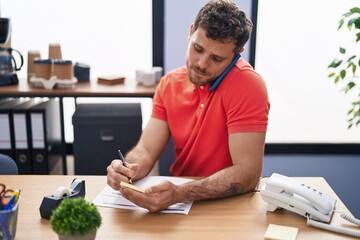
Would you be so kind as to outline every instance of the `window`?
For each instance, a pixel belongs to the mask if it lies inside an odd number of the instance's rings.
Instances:
[[[345,31],[337,31],[338,23],[342,15],[351,8],[359,5],[359,1],[353,0],[340,1],[334,0],[319,1],[303,0],[299,1],[277,0],[259,0],[256,42],[255,68],[263,77],[267,83],[271,105],[267,138],[267,142],[272,143],[359,143],[360,127],[347,130],[347,112],[352,102],[356,99],[356,94],[343,95],[340,85],[336,85],[327,77],[330,72],[327,67],[333,59],[337,56],[339,47],[352,44],[352,40],[345,37],[350,35]]]
[[[145,0],[122,1],[112,0],[101,1],[93,0],[78,0],[74,1],[68,0],[58,1],[36,0],[27,1],[19,0],[6,0],[1,2],[1,16],[10,18],[12,22],[11,46],[23,54],[25,63],[18,75],[26,79],[27,72],[27,51],[32,50],[39,50],[42,58],[48,58],[48,47],[50,43],[60,43],[63,59],[89,64],[91,68],[90,74],[92,79],[96,79],[100,75],[120,74],[129,77],[135,77],[135,70],[152,67],[152,2]]]

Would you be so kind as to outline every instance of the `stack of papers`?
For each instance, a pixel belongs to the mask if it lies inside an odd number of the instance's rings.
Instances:
[[[140,207],[123,197],[119,191],[111,188],[110,186],[106,185],[104,188],[97,196],[92,202],[97,206],[116,208],[148,211],[145,209]],[[158,184],[163,181],[169,181],[177,185],[183,184],[194,180],[191,179],[159,176],[149,176],[135,182],[134,185],[139,187],[145,189],[151,186]],[[159,212],[163,213],[170,213],[183,214],[187,215],[189,212],[193,202],[187,202],[185,203],[177,203],[170,206],[166,209]]]

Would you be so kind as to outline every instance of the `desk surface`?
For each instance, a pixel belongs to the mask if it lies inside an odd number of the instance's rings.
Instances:
[[[95,81],[76,83],[73,88],[69,89],[45,89],[37,88],[33,87],[26,82],[26,79],[20,79],[18,85],[0,86],[0,96],[9,97],[153,97],[156,87],[157,86],[149,86],[137,85],[136,80],[126,79],[124,84],[109,85],[99,84]]]
[[[139,212],[128,210],[98,207],[103,220],[102,224],[97,233],[97,239],[215,239],[263,239],[269,223],[300,228],[297,239],[350,239],[348,237],[307,226],[305,218],[287,211],[281,210],[271,213],[266,211],[267,204],[262,200],[260,193],[248,194],[223,199],[195,202],[190,211],[189,215],[183,215]],[[71,182],[76,176],[58,176],[54,175],[48,176],[29,175],[9,176],[3,175],[0,180],[9,187],[22,189],[17,227],[16,239],[57,239],[56,234],[52,231],[49,221],[40,217],[39,208],[43,197],[50,195],[60,186],[69,186]],[[106,176],[77,176],[77,178],[85,180],[86,190],[86,199],[92,201],[106,184]],[[299,179],[319,189],[328,194],[338,198],[324,179],[318,178],[301,178]],[[339,214],[335,213],[331,222],[332,225],[351,227],[346,221],[340,218]],[[350,213],[339,199],[337,205],[337,210]]]

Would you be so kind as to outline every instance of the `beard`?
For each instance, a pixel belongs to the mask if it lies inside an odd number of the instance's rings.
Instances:
[[[200,68],[200,67],[189,64],[188,63],[187,69],[188,67],[188,77],[190,81],[191,82],[196,85],[200,86],[204,86],[204,85],[213,83],[216,79],[216,77],[213,77],[213,74],[206,72],[206,70]],[[199,75],[200,73],[200,77]]]

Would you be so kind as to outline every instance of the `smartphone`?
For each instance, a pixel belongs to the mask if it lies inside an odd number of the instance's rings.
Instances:
[[[226,75],[236,63],[241,56],[240,54],[237,54],[232,61],[226,68],[219,76],[211,86],[210,89],[210,91],[213,91],[219,84]]]

